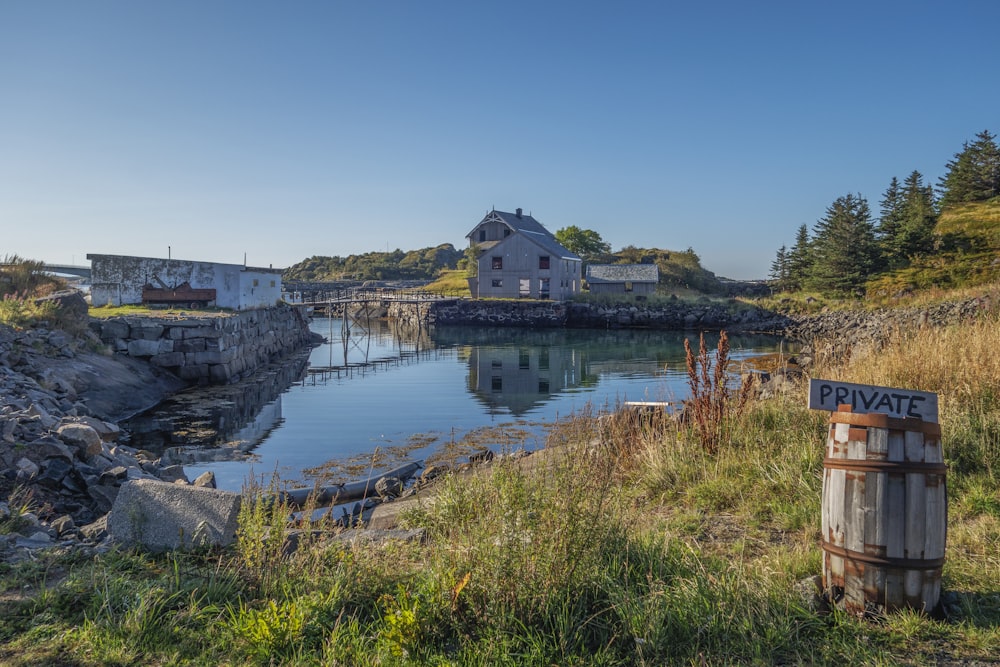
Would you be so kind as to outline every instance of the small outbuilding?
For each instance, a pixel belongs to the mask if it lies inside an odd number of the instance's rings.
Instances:
[[[143,293],[155,292],[176,294],[195,293],[199,298],[190,298],[190,302],[240,310],[272,306],[282,300],[281,269],[247,267],[242,265],[172,259],[96,254],[88,254],[87,258],[91,263],[91,303],[96,306],[134,304],[144,303]],[[200,297],[211,293],[212,299]]]
[[[586,279],[590,292],[594,294],[629,294],[646,296],[654,293],[659,280],[659,271],[656,264],[604,264],[602,265],[588,265],[586,269]]]

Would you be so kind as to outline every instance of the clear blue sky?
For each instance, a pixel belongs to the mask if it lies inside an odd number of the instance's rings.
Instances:
[[[838,196],[861,192],[874,210],[893,175],[903,180],[914,168],[935,184],[953,155],[984,128],[1000,134],[1000,1],[906,1],[528,2],[352,1],[0,1],[0,254],[82,264],[87,253],[135,254],[226,262],[285,267],[307,257],[466,243],[464,236],[490,208],[529,211],[552,231],[571,225],[595,230],[616,249],[626,245],[697,251],[705,268],[731,278],[764,278],[779,246],[792,243],[799,224],[813,225]]]

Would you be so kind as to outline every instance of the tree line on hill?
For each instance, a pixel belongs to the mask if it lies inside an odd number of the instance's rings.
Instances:
[[[947,171],[935,188],[925,182],[922,174],[915,170],[901,183],[894,176],[880,201],[879,217],[874,219],[867,200],[859,194],[847,194],[834,201],[810,231],[806,224],[800,225],[793,246],[781,246],[771,267],[771,277],[781,291],[807,290],[836,295],[846,295],[860,292],[868,281],[882,274],[910,267],[928,257],[953,251],[961,241],[953,236],[936,234],[935,228],[943,210],[972,202],[985,202],[1000,195],[1000,152],[994,135],[985,129],[971,142],[964,142],[963,147],[946,166]]]
[[[283,281],[396,280],[434,280],[445,270],[468,269],[475,264],[469,249],[462,251],[455,249],[451,243],[407,252],[398,249],[390,252],[372,252],[344,257],[313,256],[285,269],[282,274]],[[570,226],[557,231],[554,235],[563,246],[582,257],[585,263],[624,264],[656,264],[659,268],[661,286],[684,287],[708,293],[721,293],[725,289],[713,273],[702,268],[699,257],[692,248],[680,252],[626,246],[615,253],[596,231]]]
[[[398,249],[391,252],[372,252],[344,257],[313,256],[285,269],[281,274],[284,281],[390,280],[432,280],[444,269],[455,269],[464,254],[449,243],[406,252]]]
[[[690,247],[684,251],[673,251],[656,248],[641,248],[630,244],[613,253],[608,245],[596,231],[579,229],[575,225],[556,231],[555,236],[562,246],[583,258],[584,268],[589,264],[655,264],[659,271],[659,285],[666,287],[686,288],[706,293],[717,294],[725,292],[725,288],[715,274],[702,267],[697,253]]]

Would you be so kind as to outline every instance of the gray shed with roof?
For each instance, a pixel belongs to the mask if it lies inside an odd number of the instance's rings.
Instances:
[[[591,293],[648,295],[654,293],[659,280],[659,271],[656,264],[605,264],[603,265],[588,265],[586,273],[586,280]]]

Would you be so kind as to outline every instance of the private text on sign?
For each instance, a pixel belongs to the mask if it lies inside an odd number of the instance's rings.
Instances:
[[[831,411],[837,411],[840,405],[849,405],[852,413],[880,413],[896,418],[918,418],[928,422],[938,423],[938,396],[934,393],[895,388],[811,379],[809,390],[809,408]]]

